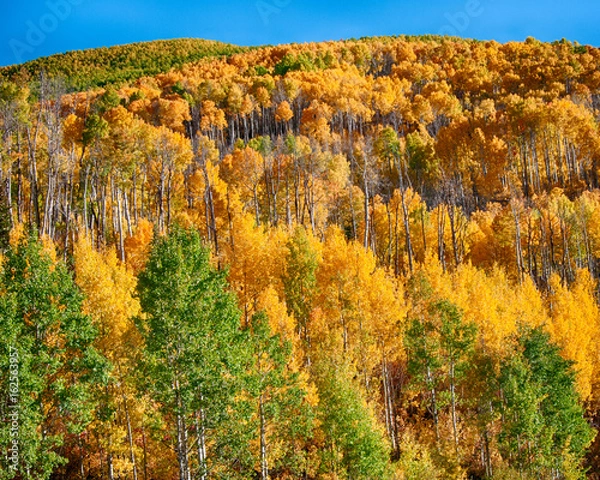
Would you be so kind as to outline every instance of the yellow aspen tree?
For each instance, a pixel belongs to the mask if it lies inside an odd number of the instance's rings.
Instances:
[[[132,474],[136,479],[140,471],[141,460],[144,455],[137,446],[137,440],[134,436],[134,427],[141,424],[144,413],[144,404],[137,398],[132,379],[133,369],[136,359],[135,352],[139,350],[141,339],[132,319],[140,313],[140,305],[134,294],[136,279],[117,258],[115,250],[111,249],[104,254],[94,250],[89,240],[81,235],[74,248],[75,272],[76,282],[86,296],[83,305],[84,312],[91,316],[99,331],[96,346],[111,362],[114,366],[110,382],[106,389],[104,402],[107,409],[114,411],[112,422],[96,422],[97,432],[104,437],[107,456],[106,461],[116,474]]]
[[[246,326],[253,315],[260,310],[259,298],[272,285],[277,283],[281,277],[283,264],[281,260],[284,256],[286,237],[281,231],[275,230],[268,232],[262,227],[255,225],[253,216],[248,213],[237,216],[233,221],[234,235],[234,242],[224,248],[224,261],[229,267],[229,281],[238,295],[240,308],[243,313],[243,321]]]
[[[126,262],[135,274],[139,273],[143,269],[148,257],[150,249],[150,244],[154,235],[154,228],[152,223],[146,219],[142,218],[139,221],[134,234],[126,238],[124,243]]]
[[[568,360],[572,361],[577,375],[577,384],[578,390],[583,400],[589,400],[592,394],[592,387],[597,375],[598,361],[598,346],[597,342],[600,335],[600,313],[595,296],[597,285],[588,270],[578,270],[575,283],[568,287],[562,282],[559,276],[555,274],[551,277],[550,284],[549,306],[550,318],[547,328],[554,342],[562,348],[562,355]]]

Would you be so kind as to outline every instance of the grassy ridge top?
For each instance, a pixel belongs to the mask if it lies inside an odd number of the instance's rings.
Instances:
[[[135,43],[125,45],[67,52],[37,59],[23,64],[0,68],[0,78],[8,79],[20,76],[35,78],[43,71],[50,76],[60,76],[65,78],[73,89],[82,90],[117,83],[131,81],[143,76],[150,76],[166,72],[173,68],[208,57],[227,56],[247,50],[247,48],[210,40],[194,39],[177,39]]]

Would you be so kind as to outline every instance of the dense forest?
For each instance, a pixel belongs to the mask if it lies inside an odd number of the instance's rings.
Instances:
[[[62,78],[70,90],[78,91],[136,80],[140,77],[165,73],[176,67],[205,58],[227,56],[248,50],[248,47],[240,47],[219,42],[197,39],[170,40],[136,43],[126,45],[68,52],[40,58],[24,64],[0,67],[0,79],[27,82],[43,75]]]
[[[503,44],[444,37],[389,37],[248,49],[184,41],[170,59],[160,44],[67,55],[2,72],[0,83],[0,435],[0,479],[261,479],[600,479],[600,315],[600,49],[563,41],[550,44],[533,40]],[[106,71],[75,67],[100,63]]]

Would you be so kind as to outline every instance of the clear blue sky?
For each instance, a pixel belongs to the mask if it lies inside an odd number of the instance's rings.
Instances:
[[[0,19],[0,65],[7,65],[66,51],[158,39],[189,37],[213,39],[243,45],[251,45],[330,40],[374,35],[446,33],[472,38],[497,40],[501,42],[526,39],[529,35],[548,42],[563,38],[600,47],[600,0],[552,0],[535,2],[526,0],[380,0],[230,0],[226,1],[182,0],[32,0],[24,2],[12,0],[3,3]]]

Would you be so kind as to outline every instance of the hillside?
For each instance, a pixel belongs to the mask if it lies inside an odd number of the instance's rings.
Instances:
[[[0,81],[0,317],[0,446],[10,451],[15,364],[21,369],[22,456],[0,456],[0,480],[15,459],[18,472],[41,479],[160,478],[419,480],[424,479],[598,479],[600,470],[600,308],[600,49],[567,42],[495,42],[431,36],[400,36],[243,49],[191,42],[216,56],[189,63],[189,41],[171,43],[177,55],[157,51],[159,43],[124,48],[126,62],[112,49],[69,55],[90,68],[72,79],[73,85],[95,85],[67,93],[60,81]],[[110,75],[98,59],[117,66],[116,83],[97,88]]]
[[[137,43],[119,46],[69,52],[37,59],[23,64],[0,68],[0,78],[9,79],[25,75],[26,78],[37,79],[42,71],[51,76],[59,76],[65,79],[72,89],[79,90],[132,81],[143,76],[152,76],[200,59],[225,56],[244,51],[245,48],[219,42],[199,39],[178,39]]]

